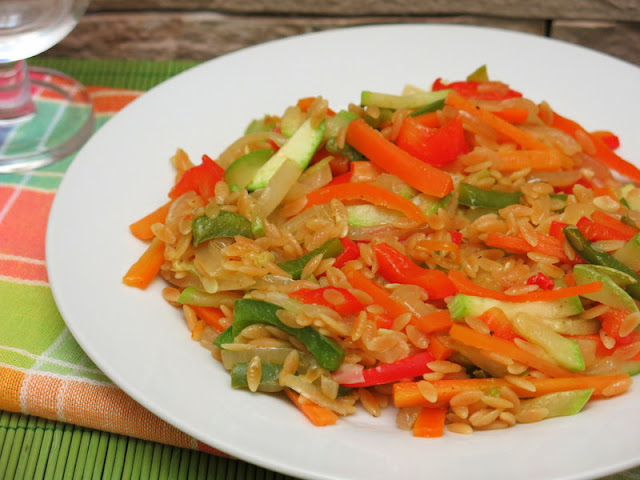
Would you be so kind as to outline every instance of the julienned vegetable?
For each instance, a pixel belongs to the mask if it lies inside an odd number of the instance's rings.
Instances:
[[[432,372],[428,365],[431,362],[435,360],[434,356],[427,351],[413,355],[389,364],[382,364],[376,367],[366,368],[361,371],[362,380],[350,383],[345,382],[341,383],[345,386],[353,388],[358,387],[369,387],[382,384],[399,382],[406,379],[410,379]]]
[[[203,215],[194,219],[192,223],[193,243],[197,245],[205,241],[213,238],[228,237],[233,237],[237,235],[244,236],[250,238],[252,237],[252,230],[251,221],[239,214],[222,210],[213,218]]]
[[[248,299],[242,299],[235,302],[233,322],[230,328],[234,337],[238,335],[248,326],[259,323],[272,325],[292,335],[302,342],[318,363],[318,365],[331,371],[336,370],[341,364],[345,354],[344,350],[333,340],[320,334],[317,330],[312,327],[294,328],[288,327],[279,320],[277,313],[282,307],[266,302]]]
[[[458,200],[461,205],[476,208],[476,207],[485,208],[498,209],[519,203],[522,196],[522,192],[512,192],[514,193],[505,192],[487,191],[473,185],[465,183],[461,183],[458,187]]]
[[[417,265],[410,259],[386,243],[381,243],[372,248],[378,261],[379,269],[381,275],[391,282],[416,285],[422,287],[427,293],[430,299],[441,299],[450,296],[456,292],[456,287],[443,271],[435,270],[423,268]]]
[[[302,96],[279,114],[261,116],[215,160],[205,154],[196,166],[181,149],[172,159],[178,173],[168,202],[129,225],[134,236],[149,244],[122,279],[126,285],[146,289],[158,275],[168,283],[162,297],[182,311],[192,338],[211,351],[229,373],[232,388],[284,396],[315,426],[333,425],[359,407],[377,417],[390,400],[396,405],[398,426],[418,437],[436,437],[455,432],[502,428],[551,417],[577,414],[592,401],[626,393],[640,368],[640,186],[640,170],[613,152],[624,139],[605,129],[593,132],[501,82],[490,79],[485,65],[459,81],[436,80],[430,92],[410,87],[401,95],[363,90],[359,104],[333,110],[323,97]],[[628,178],[622,182],[611,174],[610,169]]]
[[[376,130],[366,124],[361,118],[350,122],[347,132],[346,141],[384,171],[397,176],[410,185],[423,193],[441,198],[447,195],[453,188],[453,181],[448,174],[421,161],[387,140]]]
[[[323,258],[334,257],[338,256],[343,251],[343,247],[340,241],[336,238],[328,240],[318,248],[298,258],[280,263],[278,265],[281,269],[290,274],[293,279],[300,279],[306,265],[310,261],[315,257],[319,255]]]

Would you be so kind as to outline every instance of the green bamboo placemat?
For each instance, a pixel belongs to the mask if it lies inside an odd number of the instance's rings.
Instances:
[[[174,447],[28,416],[3,412],[0,416],[0,479],[51,480],[81,480],[90,479],[119,480],[236,480],[286,480],[291,478],[238,460],[212,455],[202,452]]]

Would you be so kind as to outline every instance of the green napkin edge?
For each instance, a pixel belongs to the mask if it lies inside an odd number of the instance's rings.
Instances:
[[[138,90],[147,90],[175,75],[201,63],[194,60],[172,60],[162,61],[142,60],[61,58],[40,56],[27,60],[27,65],[55,69],[72,77],[86,86],[98,86]]]

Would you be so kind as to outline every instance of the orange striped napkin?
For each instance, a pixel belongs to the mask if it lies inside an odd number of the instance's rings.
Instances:
[[[45,235],[49,211],[58,186],[73,157],[27,174],[0,174],[0,410],[22,413],[175,446],[220,453],[169,425],[143,408],[108,379],[83,352],[67,329],[55,305],[50,288],[45,261]],[[97,129],[130,102],[136,99],[142,92],[118,89],[94,87],[89,89],[94,105]],[[38,102],[55,102],[55,99],[39,98]],[[41,125],[43,131],[51,131],[51,125]]]

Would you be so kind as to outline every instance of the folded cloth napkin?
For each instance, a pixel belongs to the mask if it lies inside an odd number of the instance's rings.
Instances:
[[[50,288],[45,261],[45,236],[49,210],[62,177],[72,160],[72,156],[61,161],[33,172],[22,174],[0,174],[0,410],[19,412],[49,419],[180,447],[187,447],[212,453],[221,453],[174,428],[145,409],[122,391],[99,370],[74,340],[56,307]],[[142,92],[121,89],[90,87],[89,91],[93,102],[97,129],[122,108],[139,96]],[[8,141],[0,142],[0,148],[9,148]],[[41,129],[50,129],[51,125],[41,125]]]

